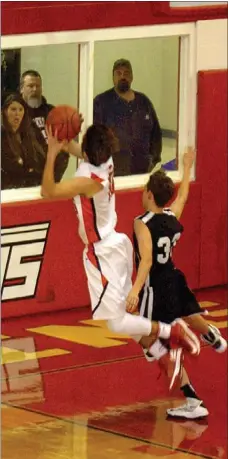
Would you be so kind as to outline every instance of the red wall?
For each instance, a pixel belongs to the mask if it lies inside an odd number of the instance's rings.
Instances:
[[[228,108],[227,103],[228,99],[227,88],[227,70],[217,71],[200,72],[198,78],[198,121],[197,130],[198,134],[197,147],[198,152],[197,159],[197,179],[202,185],[201,212],[201,225],[200,274],[200,287],[227,283],[227,236],[228,232],[227,221],[227,156],[228,152],[227,131],[227,112]]]

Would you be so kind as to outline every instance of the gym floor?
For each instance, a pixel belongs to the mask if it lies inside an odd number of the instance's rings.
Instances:
[[[20,459],[26,456],[30,459],[146,459],[153,458],[194,459],[205,458],[210,459],[227,458],[227,354],[219,354],[204,344],[199,357],[186,359],[186,366],[194,386],[203,399],[210,412],[208,419],[196,421],[182,419],[178,421],[167,419],[166,408],[182,403],[183,399],[180,393],[169,394],[164,381],[159,375],[159,371],[156,363],[150,364],[144,358],[139,347],[126,337],[120,337],[108,331],[103,322],[95,322],[90,319],[89,309],[82,309],[2,321],[2,459]],[[215,288],[201,291],[197,293],[198,300],[208,309],[210,315],[209,322],[215,324],[227,338],[227,290],[223,288]]]

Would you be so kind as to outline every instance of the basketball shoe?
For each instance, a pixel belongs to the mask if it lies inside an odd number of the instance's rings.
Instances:
[[[178,319],[171,324],[171,332],[169,340],[170,347],[173,348],[179,348],[181,347],[185,349],[190,353],[194,355],[198,355],[200,351],[200,343],[196,335],[190,330],[188,326],[182,319]]]
[[[219,330],[214,326],[213,325],[209,325],[209,331],[207,335],[201,335],[201,339],[208,344],[214,348],[216,352],[221,353],[226,351],[227,347],[227,342],[222,336]]]
[[[209,415],[209,413],[207,409],[204,405],[202,400],[197,399],[193,398],[187,398],[187,403],[178,407],[174,408],[167,409],[167,415],[173,417],[177,418],[196,419],[203,418]]]

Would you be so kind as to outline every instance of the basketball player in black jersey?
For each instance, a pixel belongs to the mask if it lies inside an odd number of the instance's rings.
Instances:
[[[220,353],[226,351],[227,343],[217,328],[208,324],[202,316],[204,312],[200,307],[193,293],[188,286],[184,274],[176,268],[172,260],[172,249],[180,238],[183,231],[183,226],[179,221],[188,197],[191,168],[193,164],[195,155],[193,149],[188,149],[183,158],[183,178],[176,197],[169,208],[164,208],[172,198],[175,191],[175,186],[171,179],[161,170],[151,175],[143,194],[143,206],[146,212],[134,221],[134,244],[137,273],[136,279],[127,299],[127,312],[133,312],[138,308],[142,316],[147,317],[151,320],[162,321],[166,323],[172,323],[178,318],[183,318],[192,328],[201,333],[202,339]],[[144,345],[142,340],[139,336],[137,340],[144,346],[144,353],[148,361],[158,360],[162,369],[168,374],[171,357],[175,360],[176,369],[172,370],[171,376],[179,374],[180,387],[187,400],[186,405],[168,410],[168,415],[178,417],[184,417],[193,419],[207,416],[208,412],[201,399],[199,399],[190,383],[188,376],[182,364],[183,352],[179,348],[175,354],[169,353],[162,340],[156,340],[149,353]],[[172,388],[175,377],[170,384]]]

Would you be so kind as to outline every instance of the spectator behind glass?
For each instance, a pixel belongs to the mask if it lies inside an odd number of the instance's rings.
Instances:
[[[41,184],[46,155],[42,147],[37,140],[34,128],[28,114],[26,105],[22,98],[19,94],[11,94],[5,98],[2,108],[1,145],[1,171],[2,189],[19,188],[36,186]]]
[[[47,103],[46,99],[42,94],[42,79],[40,74],[35,70],[27,70],[22,74],[20,82],[20,91],[23,98],[27,105],[29,114],[37,128],[37,137],[38,141],[42,144],[44,150],[47,154],[47,137],[45,129],[46,120],[49,113],[54,107],[53,105]],[[67,168],[69,160],[69,154],[66,152],[61,152],[58,156],[56,160],[55,169],[55,181],[58,182],[61,180]]]
[[[156,164],[161,161],[162,139],[162,135],[158,119],[154,108],[150,100],[142,93],[132,90],[131,86],[133,79],[133,73],[131,63],[125,59],[119,59],[114,63],[113,70],[113,79],[114,87],[97,96],[94,100],[94,123],[101,123],[113,129],[119,140],[120,146],[120,152],[113,156],[116,176],[146,173],[151,171]]]

